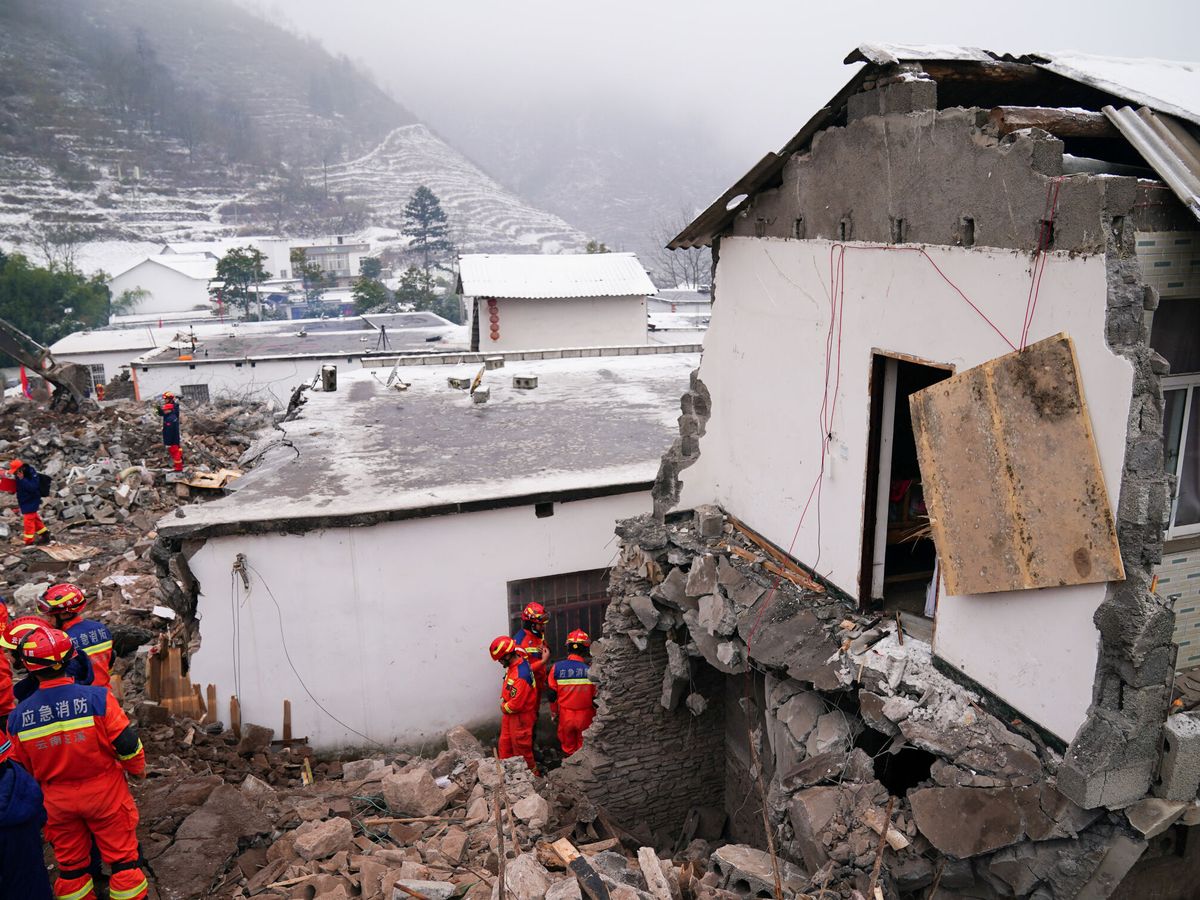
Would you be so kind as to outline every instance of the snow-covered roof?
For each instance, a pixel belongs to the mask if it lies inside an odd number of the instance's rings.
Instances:
[[[172,253],[148,256],[130,265],[113,277],[113,280],[124,275],[145,264],[159,265],[192,279],[208,281],[216,277],[217,259],[208,254],[186,254]]]
[[[654,292],[656,288],[633,253],[551,254],[481,254],[460,256],[459,292],[467,296],[478,297],[546,299],[619,296],[644,296]]]
[[[880,42],[867,42],[860,45],[846,57],[845,63],[868,62],[881,65],[896,64],[905,61],[970,61],[991,62],[996,58],[987,51],[979,48],[933,44],[907,44]]]
[[[237,484],[232,496],[189,507],[160,521],[161,535],[296,531],[532,503],[557,497],[645,490],[656,476],[661,456],[676,436],[679,399],[699,358],[696,352],[648,352],[642,355],[509,361],[503,368],[485,371],[482,386],[491,390],[488,402],[476,405],[467,391],[449,387],[448,376],[474,377],[480,365],[413,365],[395,372],[409,387],[402,392],[388,386],[389,368],[340,373],[337,392],[310,392],[298,418],[278,425],[285,432]],[[514,387],[513,376],[537,376],[538,386],[532,390]]]
[[[1162,60],[1107,57],[1067,51],[1035,55],[1048,60],[1039,67],[1119,96],[1130,102],[1200,124],[1200,63]]]

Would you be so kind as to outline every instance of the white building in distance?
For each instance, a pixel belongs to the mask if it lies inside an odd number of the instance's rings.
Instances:
[[[461,256],[457,291],[464,299],[471,331],[471,348],[481,352],[571,347],[591,347],[643,344],[647,342],[647,297],[656,289],[635,255],[628,253],[546,255],[530,254],[481,254]]]

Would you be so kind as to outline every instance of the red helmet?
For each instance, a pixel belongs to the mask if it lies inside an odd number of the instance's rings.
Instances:
[[[44,624],[33,628],[20,637],[18,651],[21,660],[27,670],[31,672],[41,670],[62,668],[74,653],[74,648],[68,636],[62,631]]]
[[[170,391],[164,391],[162,394],[162,399],[165,401],[169,401],[174,399],[175,397],[174,393]]]
[[[489,650],[491,657],[497,661],[502,661],[504,658],[517,651],[517,647],[515,641],[509,635],[503,635],[494,639],[491,643]]]
[[[21,636],[35,628],[46,626],[50,624],[39,617],[31,615],[25,615],[12,620],[0,634],[0,647],[7,650],[16,650]]]
[[[537,602],[531,602],[525,606],[522,612],[522,620],[528,622],[543,625],[549,622],[549,617],[543,605]]]
[[[25,465],[23,461],[19,459],[14,459],[9,463],[8,471],[11,473],[15,472],[19,470]]]
[[[86,607],[87,603],[83,590],[79,587],[71,583],[61,583],[53,585],[45,591],[38,601],[38,607],[41,613],[55,615],[73,615],[80,612]]]
[[[587,633],[579,628],[569,633],[566,640],[567,645],[579,645],[585,647],[590,647],[591,640]]]

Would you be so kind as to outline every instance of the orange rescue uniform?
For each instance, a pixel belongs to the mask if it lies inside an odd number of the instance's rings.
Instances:
[[[545,642],[544,636],[538,635],[527,629],[521,628],[512,636],[518,648],[527,657],[534,679],[533,683],[539,698],[545,693],[547,685],[547,667],[549,652]]]
[[[533,728],[537,717],[538,697],[529,663],[522,654],[517,654],[517,661],[507,667],[501,691],[501,709],[502,715],[498,757],[502,759],[520,756],[524,758],[530,770],[536,772],[536,763],[533,753]]]
[[[77,653],[86,654],[92,664],[94,672],[93,685],[104,687],[110,683],[110,672],[113,653],[113,642],[111,633],[105,625],[99,622],[77,616],[57,626],[68,635]]]
[[[564,755],[570,756],[582,747],[582,734],[591,724],[595,714],[594,701],[596,685],[589,679],[589,663],[583,656],[572,653],[566,659],[555,662],[550,668],[548,676],[548,687],[552,693],[551,710],[558,718],[558,735]]]
[[[96,895],[88,867],[93,839],[112,871],[108,896],[114,900],[138,900],[148,895],[148,882],[140,866],[137,836],[138,813],[124,775],[144,776],[145,758],[140,739],[107,688],[79,685],[66,676],[43,681],[33,695],[18,705],[7,719],[15,757],[34,777],[42,788],[47,815],[46,836],[51,843],[60,872],[54,888],[59,899],[92,900]]]

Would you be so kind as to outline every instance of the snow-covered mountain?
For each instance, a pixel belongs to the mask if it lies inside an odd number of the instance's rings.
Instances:
[[[417,184],[427,184],[442,200],[461,250],[580,248],[586,239],[580,231],[501,186],[381,90],[351,62],[221,0],[1,0],[0,5],[0,244],[23,244],[40,228],[82,227],[107,240],[195,240],[233,234],[275,232],[308,235],[397,226],[403,206]]]

